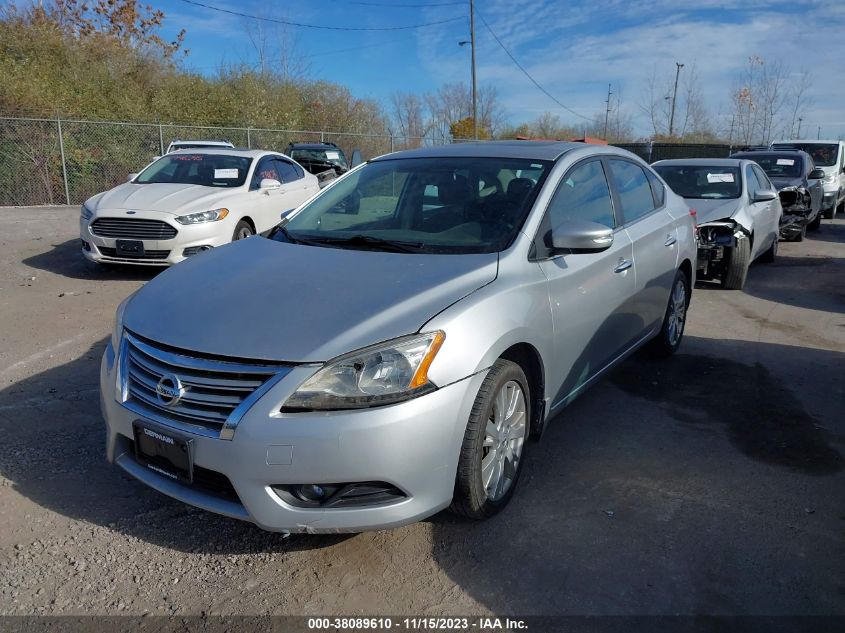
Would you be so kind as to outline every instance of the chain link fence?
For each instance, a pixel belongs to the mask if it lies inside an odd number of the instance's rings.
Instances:
[[[235,146],[284,152],[291,142],[330,142],[340,146],[350,159],[354,150],[359,150],[365,159],[395,151],[449,143],[447,138],[410,137],[344,132],[312,131],[243,127],[222,127],[73,120],[0,117],[0,206],[20,206],[66,204],[79,204],[93,195],[125,182],[129,173],[138,172],[155,156],[163,154],[170,142],[177,140],[205,139],[231,141]],[[728,157],[733,149],[730,145],[716,144],[631,143],[618,145],[650,162],[671,158],[697,158]]]
[[[350,159],[354,150],[359,150],[365,159],[397,150],[447,143],[447,139],[420,138],[346,132],[309,131],[244,127],[222,127],[73,120],[0,117],[0,206],[20,206],[66,204],[80,204],[93,195],[126,181],[128,174],[139,171],[155,156],[162,155],[171,141],[198,139],[231,141],[235,146],[284,152],[291,142],[332,142],[339,146]]]
[[[646,143],[621,143],[616,146],[625,149],[639,156],[649,163],[667,159],[694,158],[728,158],[734,150],[733,146],[726,144],[665,143]]]

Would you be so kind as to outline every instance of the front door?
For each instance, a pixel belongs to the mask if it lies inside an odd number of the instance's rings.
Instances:
[[[554,330],[554,357],[549,364],[550,388],[554,379],[559,387],[551,408],[562,406],[578,393],[584,384],[627,348],[631,338],[633,313],[629,304],[635,288],[632,245],[624,229],[616,228],[612,245],[604,251],[589,253],[570,253],[540,260],[539,264],[547,280]],[[583,220],[600,223],[613,229],[617,227],[612,200],[602,164],[599,159],[589,159],[573,166],[561,180],[546,212],[541,231],[546,232],[567,221]]]

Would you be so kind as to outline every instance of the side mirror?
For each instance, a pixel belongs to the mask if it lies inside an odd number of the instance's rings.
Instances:
[[[296,209],[292,208],[284,211],[280,213],[280,219],[281,221],[285,221],[290,214]]]
[[[138,175],[138,173],[129,173],[128,176],[128,181],[133,181]]]
[[[259,190],[269,195],[271,191],[280,189],[282,185],[278,180],[274,179],[265,178],[260,181]]]
[[[575,253],[599,252],[605,250],[613,244],[613,229],[601,224],[587,221],[576,220],[574,221],[566,221],[551,230],[546,239],[547,245],[555,252],[569,251]]]
[[[353,152],[351,159],[350,167],[353,168],[359,165],[364,162],[361,154],[360,150],[356,149]]]
[[[825,178],[824,170],[820,168],[814,168],[808,176],[808,179],[816,180]]]
[[[765,202],[773,200],[779,196],[775,190],[764,189],[756,192],[753,198],[753,202]]]

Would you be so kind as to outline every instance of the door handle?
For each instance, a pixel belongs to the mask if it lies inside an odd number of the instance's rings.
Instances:
[[[668,234],[666,239],[664,243],[664,246],[669,247],[673,245],[677,242],[677,238],[673,235],[672,234]]]
[[[625,271],[633,266],[633,261],[628,259],[620,259],[615,268],[614,269],[614,273],[620,273]]]

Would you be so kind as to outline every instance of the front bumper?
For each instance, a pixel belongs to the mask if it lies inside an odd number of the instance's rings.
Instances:
[[[471,407],[486,373],[482,372],[418,398],[396,405],[364,410],[290,414],[279,414],[280,405],[314,371],[314,367],[298,366],[246,411],[231,441],[177,430],[193,439],[193,464],[227,477],[237,497],[227,499],[194,485],[178,483],[142,465],[134,458],[132,423],[140,417],[115,400],[115,354],[109,343],[101,365],[101,408],[107,425],[107,458],[137,479],[167,495],[209,511],[252,522],[265,530],[289,532],[353,532],[394,527],[420,520],[448,506],[451,502],[460,448]],[[322,483],[384,481],[400,489],[407,497],[391,504],[351,508],[300,508],[287,503],[271,489],[271,485]],[[286,459],[269,458],[282,453]]]
[[[829,211],[839,204],[840,196],[838,190],[825,190],[822,201],[821,207],[823,212]]]
[[[143,244],[145,252],[155,254],[155,257],[123,257],[115,254],[117,238],[103,237],[94,234],[91,230],[91,223],[99,217],[111,217],[107,215],[99,215],[89,220],[80,219],[80,235],[82,242],[82,254],[90,261],[97,263],[104,263],[155,266],[170,266],[186,259],[184,253],[185,249],[203,246],[218,247],[230,242],[233,229],[226,220],[193,225],[182,225],[176,222],[173,215],[159,212],[145,212],[138,219],[152,219],[166,222],[178,231],[173,239],[151,240],[140,240]]]

